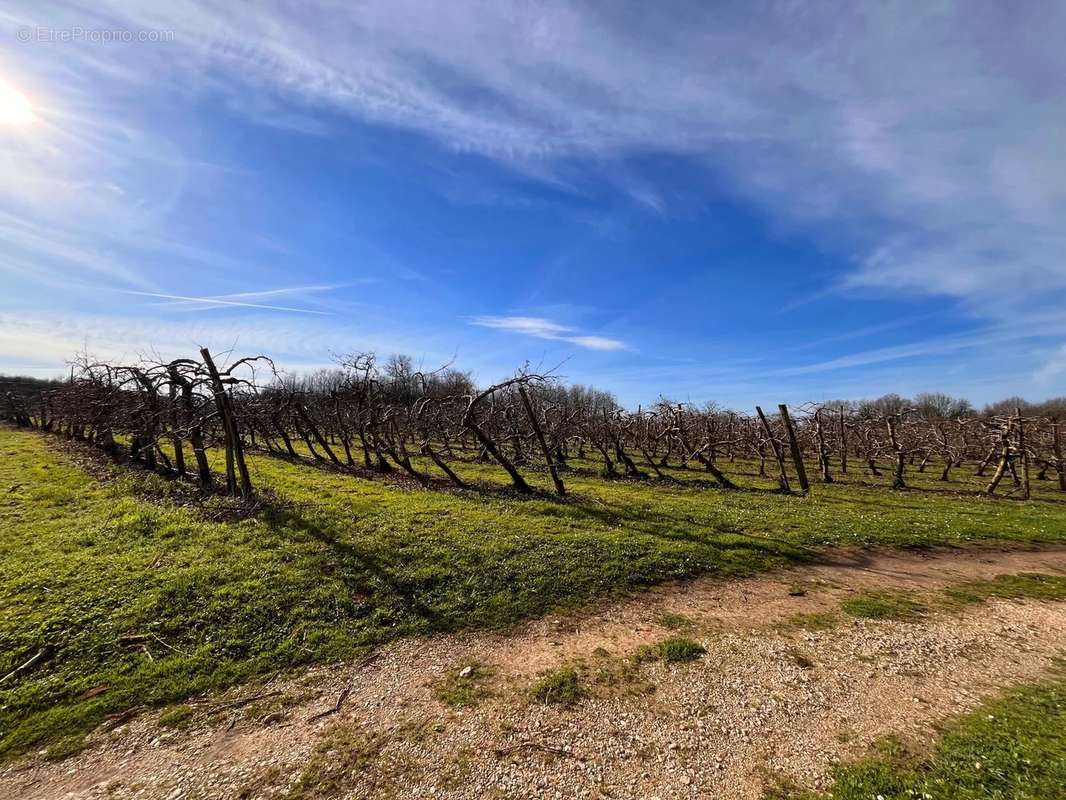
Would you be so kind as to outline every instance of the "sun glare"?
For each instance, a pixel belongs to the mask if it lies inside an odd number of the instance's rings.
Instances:
[[[22,126],[27,125],[35,121],[37,117],[28,98],[20,91],[2,79],[0,79],[0,125]]]

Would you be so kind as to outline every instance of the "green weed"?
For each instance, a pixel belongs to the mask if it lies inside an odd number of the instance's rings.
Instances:
[[[685,662],[696,660],[706,653],[706,649],[701,645],[693,640],[686,637],[676,636],[664,640],[654,645],[647,645],[638,650],[635,658],[638,662],[660,660],[669,663]]]
[[[924,617],[929,608],[916,597],[915,593],[902,590],[894,591],[877,591],[865,592],[841,602],[841,610],[854,617],[877,620],[916,621]]]
[[[548,673],[535,683],[531,690],[531,694],[536,701],[545,704],[569,706],[574,704],[586,694],[580,675],[576,667],[568,665],[559,668]]]
[[[687,630],[695,627],[695,623],[688,617],[679,613],[662,613],[657,619],[658,624],[670,630]]]
[[[980,603],[994,598],[1003,599],[1034,599],[1054,601],[1066,600],[1066,577],[1036,573],[1023,573],[1012,575],[999,575],[992,579],[971,581],[946,588],[943,593],[950,601],[962,605]]]
[[[491,681],[494,672],[476,663],[450,672],[434,689],[434,695],[438,701],[452,708],[475,707],[482,700],[492,695]]]

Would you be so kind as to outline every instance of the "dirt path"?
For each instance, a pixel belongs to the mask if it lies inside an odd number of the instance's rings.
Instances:
[[[417,797],[761,798],[765,787],[782,778],[810,787],[821,786],[833,761],[862,755],[873,739],[892,732],[921,746],[936,736],[930,723],[971,708],[985,695],[1005,685],[1039,676],[1066,647],[1066,603],[995,602],[916,623],[845,621],[830,630],[812,631],[781,624],[796,615],[832,610],[850,593],[873,588],[931,589],[973,578],[1030,571],[1066,574],[1066,548],[1030,552],[956,551],[922,555],[867,551],[836,554],[820,564],[744,581],[704,580],[656,589],[582,613],[545,618],[510,632],[439,636],[401,641],[383,648],[372,662],[327,667],[199,703],[187,729],[163,728],[155,711],[95,737],[92,749],[57,764],[34,759],[0,769],[0,798],[221,798],[286,796]],[[632,665],[635,650],[670,635],[663,614],[682,615],[693,622],[686,633],[709,651],[695,663]],[[532,703],[528,689],[542,671],[580,662],[591,692],[570,709]],[[454,709],[436,699],[435,690],[448,675],[475,663],[487,677],[474,683],[493,692],[474,708]],[[218,703],[273,691],[278,693],[241,707]],[[339,712],[311,721],[311,717],[331,707],[346,688],[351,688]]]

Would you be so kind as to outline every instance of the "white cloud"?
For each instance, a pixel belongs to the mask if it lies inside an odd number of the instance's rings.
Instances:
[[[228,295],[201,297],[129,290],[119,290],[126,294],[156,298],[172,301],[166,305],[173,310],[202,310],[214,308],[239,307],[327,316],[333,316],[333,312],[289,306],[284,306],[250,302],[246,299],[238,298],[251,298],[312,291],[326,289],[334,287],[291,287],[293,288],[240,293]]]
[[[267,354],[280,366],[292,370],[307,370],[330,365],[331,354],[357,352],[406,353],[428,364],[443,364],[451,359],[453,352],[426,348],[425,343],[439,340],[426,331],[406,326],[392,331],[378,320],[368,319],[362,324],[339,325],[331,318],[295,318],[247,311],[230,313],[223,309],[218,315],[196,318],[141,317],[95,314],[33,312],[8,313],[0,310],[0,373],[26,373],[53,375],[76,354],[84,351],[119,364],[133,360],[147,352],[163,358],[188,357],[204,345],[218,355],[232,351],[239,356]]]
[[[610,351],[626,349],[625,343],[619,340],[595,335],[579,335],[575,328],[563,325],[544,318],[521,316],[481,316],[470,320],[473,325],[507,331],[549,340],[562,341],[592,350]]]
[[[583,335],[566,338],[567,341],[589,349],[609,351],[625,349],[625,345],[623,341],[600,336],[587,336]]]
[[[115,71],[99,47],[56,46],[44,54],[70,73],[76,66],[115,81],[209,89],[233,98],[232,107],[292,118],[325,105],[377,123],[418,131],[456,148],[500,158],[526,173],[554,179],[578,158],[597,160],[650,152],[688,156],[710,167],[723,185],[760,203],[781,219],[833,221],[832,241],[848,241],[861,256],[848,287],[950,295],[982,315],[1005,318],[1024,304],[1061,301],[1066,289],[1066,160],[1059,140],[1066,125],[1066,107],[1057,91],[1066,68],[1066,5],[1013,8],[1001,5],[884,3],[837,6],[764,3],[676,8],[660,4],[605,8],[564,0],[517,4],[470,0],[428,4],[414,0],[384,0],[312,11],[302,4],[102,1],[91,11],[79,4],[49,8],[46,20],[35,3],[5,16],[17,24],[104,26],[174,30],[174,45],[127,48],[122,55],[139,68]],[[616,181],[639,201],[661,211],[666,203],[651,181],[625,174]],[[117,132],[113,124],[80,135],[112,154]],[[128,166],[135,167],[160,144],[135,138]],[[115,190],[137,193],[139,183],[121,180]],[[38,196],[51,193],[44,177],[36,182]]]
[[[1061,375],[1066,374],[1066,344],[1063,344],[1047,358],[1045,362],[1035,371],[1033,378],[1034,382],[1039,385],[1046,386]]]

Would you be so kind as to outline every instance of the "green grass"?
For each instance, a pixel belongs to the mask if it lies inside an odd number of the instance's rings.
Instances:
[[[948,600],[960,604],[971,604],[984,602],[991,599],[1032,599],[1057,601],[1066,599],[1066,576],[1060,576],[1037,573],[1022,573],[1013,575],[1001,575],[989,580],[971,581],[947,588],[943,591]]]
[[[313,800],[317,798],[331,798],[341,796],[352,775],[366,770],[377,761],[392,739],[385,734],[364,731],[352,723],[337,723],[326,732],[311,754],[304,769],[296,782],[283,797],[287,800]]]
[[[694,661],[706,653],[706,649],[696,642],[685,637],[672,637],[659,643],[658,648],[661,659],[668,663]]]
[[[533,685],[530,691],[533,698],[538,702],[545,704],[571,706],[587,693],[578,670],[575,666],[566,665],[546,674]]]
[[[656,644],[643,647],[636,654],[636,661],[648,661],[661,660],[668,663],[686,662],[696,660],[706,653],[706,649],[701,645],[688,637],[677,636],[666,639]]]
[[[854,617],[877,620],[916,621],[922,619],[928,612],[928,606],[918,598],[917,593],[903,590],[877,591],[865,592],[842,601],[840,607],[845,613]]]
[[[695,627],[693,620],[683,614],[667,612],[659,615],[657,619],[658,624],[670,630],[686,630]]]
[[[837,800],[911,800],[927,798],[938,800],[1063,800],[1066,796],[1066,674],[1060,669],[1050,680],[1016,688],[952,723],[929,754],[915,755],[895,740],[883,740],[873,757],[834,769],[834,782],[829,795],[796,793],[790,796],[810,800],[827,796]]]
[[[158,723],[161,726],[171,728],[183,728],[188,726],[193,716],[193,710],[190,706],[182,704],[174,706],[166,710],[159,716]]]
[[[904,590],[865,592],[841,601],[840,608],[852,617],[879,620],[891,620],[911,622],[920,620],[933,611],[946,609],[951,610],[996,599],[1031,599],[1049,601],[1066,600],[1066,577],[1040,573],[1001,574],[991,579],[973,580],[947,587],[935,593]]]
[[[748,464],[731,464],[730,473],[746,490],[725,492],[696,484],[706,473],[671,469],[677,484],[603,480],[591,474],[565,474],[569,496],[565,503],[550,496],[548,475],[527,470],[528,478],[542,493],[523,499],[503,490],[507,477],[492,465],[458,464],[462,477],[500,487],[501,491],[420,491],[257,455],[249,460],[255,481],[278,497],[282,510],[239,521],[215,522],[171,497],[172,484],[158,477],[118,470],[119,479],[101,483],[36,434],[0,427],[0,677],[45,648],[47,654],[32,669],[0,685],[0,757],[86,732],[109,714],[137,706],[155,707],[179,703],[193,695],[313,662],[345,658],[400,635],[499,625],[666,580],[703,575],[743,575],[800,561],[823,546],[876,543],[915,547],[995,539],[1030,542],[1066,540],[1066,505],[1039,481],[1031,504],[946,493],[936,480],[927,480],[929,491],[894,492],[856,476],[829,486],[816,485],[808,498],[782,496]],[[971,492],[980,481],[952,485]]]
[[[56,739],[44,752],[44,759],[50,761],[60,761],[77,754],[84,750],[87,745],[86,737],[84,733],[76,733]]]
[[[434,696],[440,702],[452,708],[465,708],[477,706],[481,701],[493,694],[491,683],[493,671],[478,664],[474,664],[449,672],[434,688]]]

